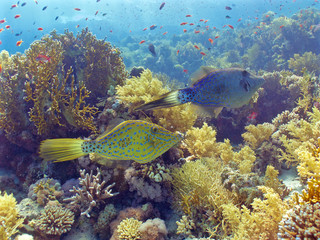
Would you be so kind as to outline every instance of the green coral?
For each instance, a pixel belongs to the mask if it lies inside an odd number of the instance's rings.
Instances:
[[[294,54],[294,57],[289,59],[288,62],[288,67],[293,70],[294,73],[297,74],[302,74],[306,70],[310,73],[315,73],[313,74],[319,75],[320,73],[320,55],[317,55],[311,52],[305,52],[301,57],[300,54]]]

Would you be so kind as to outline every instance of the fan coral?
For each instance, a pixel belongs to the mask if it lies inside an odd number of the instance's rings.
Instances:
[[[135,240],[142,239],[141,237],[141,233],[139,230],[140,225],[141,227],[142,222],[133,218],[127,218],[123,220],[122,220],[118,226],[117,228],[118,238],[118,239],[123,240]]]
[[[43,213],[34,221],[34,225],[37,232],[38,232],[42,235],[47,237],[51,239],[60,239],[60,236],[64,233],[69,232],[74,222],[74,214],[70,210],[65,208],[61,206],[46,206]]]
[[[0,239],[8,239],[13,235],[18,232],[17,228],[21,227],[22,224],[24,220],[25,219],[19,218],[18,212],[16,206],[16,200],[11,193],[9,196],[6,192],[2,195],[0,191]]]
[[[296,205],[293,209],[289,210],[280,223],[278,235],[279,239],[320,239],[320,204],[319,202],[315,204],[308,203],[303,205]]]
[[[70,198],[65,199],[65,201],[71,201],[71,204],[75,205],[80,204],[82,209],[81,210],[81,215],[85,215],[90,219],[90,213],[94,207],[95,207],[99,204],[104,203],[104,200],[120,193],[112,193],[112,187],[116,184],[114,183],[104,188],[106,183],[105,181],[101,181],[101,173],[99,168],[97,168],[97,174],[93,176],[93,171],[90,172],[90,174],[86,173],[84,169],[80,171],[80,176],[79,180],[80,182],[81,188],[74,187],[70,192],[77,194]],[[83,210],[84,207],[87,210]]]

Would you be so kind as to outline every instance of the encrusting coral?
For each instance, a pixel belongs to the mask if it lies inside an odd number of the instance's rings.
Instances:
[[[36,231],[47,239],[53,240],[54,239],[60,239],[60,236],[70,230],[74,222],[74,213],[68,209],[58,205],[59,206],[46,206],[43,213],[33,222]]]
[[[93,170],[89,174],[84,171],[86,169],[80,170],[80,176],[79,181],[81,188],[72,187],[74,188],[69,191],[76,194],[75,196],[65,199],[65,201],[71,201],[71,205],[80,205],[81,211],[81,215],[84,215],[90,218],[90,213],[95,206],[96,208],[99,204],[104,203],[105,199],[109,198],[120,193],[112,193],[112,187],[116,184],[114,183],[105,187],[106,182],[101,180],[101,173],[99,168],[97,168],[97,174],[93,176]]]
[[[22,226],[24,219],[19,217],[18,211],[16,207],[16,200],[12,194],[9,195],[5,192],[3,195],[0,190],[0,239],[7,240],[5,239],[10,239],[10,237],[18,232],[18,228]]]

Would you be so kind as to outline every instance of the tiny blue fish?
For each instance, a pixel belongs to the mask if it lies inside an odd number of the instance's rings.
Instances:
[[[208,67],[203,67],[193,75],[193,83],[191,87],[172,91],[161,96],[157,99],[139,106],[135,110],[146,110],[171,107],[190,102],[197,107],[196,110],[200,113],[217,117],[223,107],[238,108],[248,103],[253,95],[264,82],[264,79],[253,74],[243,69],[237,68],[220,69],[218,70]]]

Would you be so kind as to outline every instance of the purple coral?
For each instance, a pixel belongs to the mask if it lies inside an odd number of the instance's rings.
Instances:
[[[73,205],[77,204],[81,206],[81,210],[81,215],[85,215],[90,219],[90,213],[94,207],[101,203],[104,203],[104,200],[120,193],[112,193],[112,187],[116,184],[113,183],[105,188],[104,189],[106,182],[101,180],[101,173],[99,168],[97,168],[97,174],[93,176],[93,170],[89,174],[85,172],[85,169],[80,170],[80,176],[79,180],[80,188],[73,187],[69,192],[75,193],[75,196],[65,199],[65,201],[71,201],[72,206]]]

